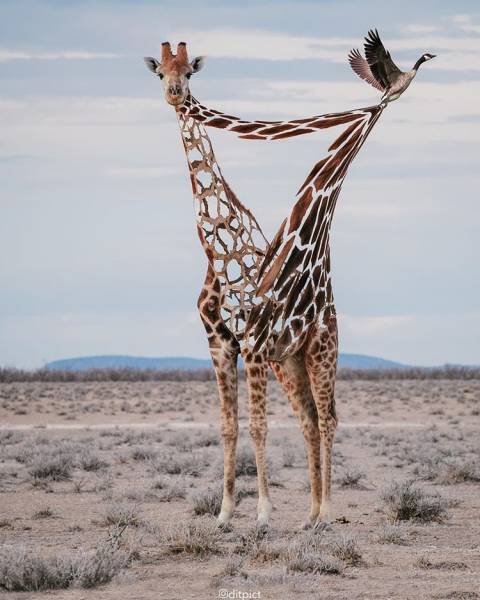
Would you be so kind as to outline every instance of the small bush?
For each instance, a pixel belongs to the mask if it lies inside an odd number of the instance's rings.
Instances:
[[[188,455],[176,454],[172,452],[156,458],[151,464],[154,471],[162,474],[175,475],[187,475],[195,477],[199,476],[208,464],[205,456],[200,456],[199,453]]]
[[[478,465],[473,461],[464,461],[460,459],[458,460],[450,460],[445,462],[437,478],[437,483],[448,484],[454,484],[468,482],[480,482],[480,471]]]
[[[60,589],[64,589],[75,586],[86,588],[92,588],[109,582],[123,568],[129,563],[129,555],[120,551],[116,545],[109,542],[103,542],[95,552],[83,552],[73,553],[64,551],[56,554],[44,555],[41,549],[37,548],[28,550],[22,547],[6,546],[0,548],[0,589],[7,591],[36,591]]]
[[[138,461],[142,461],[154,459],[157,455],[157,453],[154,449],[140,446],[136,446],[132,451],[131,455],[132,459]]]
[[[427,493],[410,481],[403,482],[394,482],[387,486],[381,494],[381,498],[387,518],[391,522],[412,520],[425,523],[433,521],[442,522],[447,516],[448,501],[443,498],[439,495],[432,495]]]
[[[90,472],[95,472],[105,468],[108,466],[106,462],[101,459],[98,455],[89,450],[80,454],[78,461],[78,466],[85,471]]]
[[[335,557],[341,560],[348,565],[354,566],[360,564],[362,560],[362,556],[359,550],[356,540],[350,537],[343,536],[331,542],[330,553]]]
[[[449,457],[442,454],[437,454],[427,458],[422,464],[414,466],[414,474],[422,479],[442,484],[455,484],[467,482],[476,482],[480,481],[480,470],[478,465],[475,461]]]
[[[296,459],[296,454],[295,449],[291,444],[284,446],[282,453],[282,463],[283,467],[290,468],[294,466]]]
[[[123,503],[114,503],[108,506],[107,506],[103,513],[102,524],[108,526],[114,526],[118,527],[131,526],[138,527],[141,521],[137,508],[135,505]]]
[[[32,519],[38,519],[49,518],[54,516],[53,512],[49,506],[46,506],[34,512],[33,516],[32,514]]]
[[[366,478],[366,475],[361,471],[357,469],[348,469],[337,479],[337,483],[342,487],[356,488],[361,486],[361,481]]]
[[[376,542],[383,544],[387,544],[406,545],[408,542],[408,540],[403,527],[390,523],[386,523],[376,537]]]
[[[33,479],[41,479],[59,481],[70,479],[72,475],[73,466],[72,459],[67,455],[60,454],[58,455],[41,455],[33,459],[30,466],[29,473]]]
[[[221,486],[216,488],[210,488],[203,490],[197,491],[192,497],[193,510],[196,515],[210,515],[215,516],[219,514],[221,507],[223,496],[223,490]]]
[[[181,499],[185,498],[186,494],[185,485],[182,483],[171,479],[166,477],[159,477],[153,482],[152,487],[153,490],[160,490],[159,500],[163,502],[169,502],[175,499]]]
[[[440,570],[455,570],[459,569],[462,570],[468,568],[467,564],[462,562],[448,561],[444,561],[434,562],[430,561],[426,556],[422,556],[415,562],[415,566],[427,570],[437,569]]]
[[[247,446],[240,446],[237,452],[236,472],[236,476],[253,476],[257,474],[257,470],[255,456],[253,449]]]
[[[341,574],[344,569],[344,565],[343,561],[334,556],[330,555],[328,546],[320,535],[313,534],[309,534],[290,543],[286,552],[286,561],[287,571],[294,572],[324,574]]]
[[[176,524],[166,529],[161,535],[161,541],[165,546],[167,551],[172,554],[185,553],[192,554],[198,556],[205,556],[212,553],[217,553],[219,550],[220,532],[216,523],[209,520],[198,519],[190,521]]]
[[[239,575],[243,566],[244,561],[244,557],[240,555],[236,554],[231,554],[228,559],[223,570],[222,571],[221,575],[233,577]]]
[[[197,447],[209,447],[218,446],[220,443],[220,438],[219,434],[212,431],[208,431],[206,432],[202,432],[196,436],[193,443]]]

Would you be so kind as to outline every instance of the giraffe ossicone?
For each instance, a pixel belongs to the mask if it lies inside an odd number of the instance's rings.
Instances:
[[[250,433],[255,449],[258,485],[258,523],[263,526],[268,523],[272,505],[269,496],[265,448],[267,430],[266,405],[268,364],[284,389],[300,422],[306,443],[311,489],[311,506],[307,522],[312,525],[329,517],[331,486],[331,455],[337,420],[335,408],[335,380],[338,351],[337,325],[330,271],[329,234],[335,206],[348,168],[383,111],[383,105],[286,121],[247,121],[204,106],[190,95],[188,80],[201,66],[201,58],[189,62],[185,43],[180,43],[174,56],[169,43],[163,43],[161,62],[149,57],[145,59],[148,68],[163,80],[167,102],[175,107],[188,165],[194,199],[198,234],[208,260],[206,279],[198,300],[200,315],[206,331],[219,390],[224,446],[224,475],[223,498],[219,522],[225,524],[231,519],[235,504],[235,468],[238,426],[237,358],[240,353],[244,360],[249,397]],[[206,127],[214,127],[229,131],[245,139],[278,140],[317,132],[336,126],[344,126],[342,132],[331,144],[325,157],[317,161],[300,187],[295,204],[269,244],[254,216],[238,199],[226,181],[216,159]]]

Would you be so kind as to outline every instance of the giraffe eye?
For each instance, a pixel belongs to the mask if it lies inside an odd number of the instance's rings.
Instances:
[[[191,73],[189,72],[187,73],[186,74],[186,78],[189,79],[191,78]]]
[[[162,79],[163,79],[164,75],[162,73],[158,73],[159,78]]]

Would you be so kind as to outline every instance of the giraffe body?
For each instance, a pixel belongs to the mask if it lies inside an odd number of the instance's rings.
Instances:
[[[219,522],[224,525],[231,519],[235,505],[235,475],[238,432],[238,384],[237,361],[240,353],[244,362],[248,389],[250,417],[249,428],[255,451],[258,485],[258,526],[266,526],[272,509],[269,493],[265,450],[267,430],[266,407],[267,376],[269,364],[286,393],[301,426],[306,443],[311,487],[311,505],[306,526],[330,519],[331,472],[331,456],[337,421],[335,406],[335,381],[338,353],[337,325],[330,274],[329,232],[335,206],[347,169],[382,112],[383,106],[281,122],[247,121],[202,106],[187,93],[183,93],[183,103],[179,97],[184,81],[172,97],[171,86],[166,91],[167,102],[175,106],[187,159],[194,198],[198,233],[208,260],[207,274],[198,300],[199,312],[206,331],[219,391],[224,452],[224,487]],[[330,147],[327,156],[316,164],[299,190],[297,202],[269,245],[254,216],[238,199],[226,182],[218,165],[205,126],[219,127],[248,139],[276,140],[309,133],[338,125],[348,126]],[[151,70],[176,77],[192,68],[193,63],[178,63],[179,54],[187,58],[181,43],[174,58],[162,44],[162,62],[145,59]]]

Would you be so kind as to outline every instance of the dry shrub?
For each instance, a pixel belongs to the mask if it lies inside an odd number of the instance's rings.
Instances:
[[[198,491],[192,495],[192,501],[194,513],[197,515],[210,515],[215,516],[219,514],[221,507],[223,495],[223,488],[219,486],[217,487]]]
[[[439,522],[443,521],[447,516],[447,510],[449,502],[438,494],[430,494],[426,492],[411,481],[405,481],[403,482],[393,482],[383,489],[381,494],[381,498],[387,518],[391,522],[412,520],[425,523],[434,521]]]
[[[7,591],[36,591],[60,589],[64,589],[75,586],[86,588],[92,588],[110,582],[119,571],[128,565],[130,558],[129,554],[119,549],[116,542],[108,540],[99,545],[98,549],[93,552],[80,551],[74,552],[63,551],[53,554],[44,554],[41,548],[29,548],[10,546],[4,546],[0,548],[0,589]]]
[[[311,534],[302,538],[292,541],[288,546],[285,557],[287,570],[291,572],[322,574],[333,574],[337,575],[342,573],[344,568],[344,563],[337,558],[328,554],[319,535]]]
[[[337,479],[336,482],[342,487],[357,488],[361,487],[361,483],[366,477],[365,473],[364,473],[356,467],[345,470]]]
[[[209,519],[203,519],[201,518],[172,525],[161,532],[160,537],[162,543],[168,553],[173,554],[185,553],[197,556],[206,556],[206,555],[219,552],[220,531],[215,522]]]
[[[34,458],[30,464],[29,473],[34,480],[47,480],[60,481],[70,479],[72,475],[73,465],[73,460],[69,455],[65,454],[52,455],[48,454],[41,454]]]
[[[130,526],[138,527],[140,525],[141,521],[140,515],[137,506],[133,504],[123,503],[112,503],[105,508],[103,512],[101,523],[107,526],[123,527]]]
[[[185,498],[186,494],[185,484],[167,477],[157,477],[152,484],[151,489],[160,492],[159,499],[162,502],[169,502],[175,499],[181,499]]]
[[[397,524],[387,523],[382,527],[381,531],[377,534],[376,539],[377,543],[386,544],[405,545],[409,542],[403,527]]]

